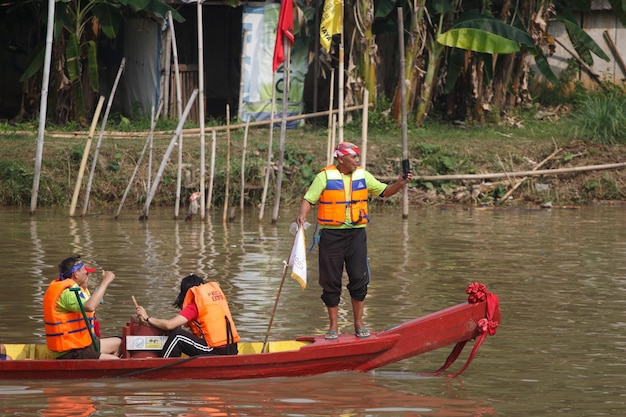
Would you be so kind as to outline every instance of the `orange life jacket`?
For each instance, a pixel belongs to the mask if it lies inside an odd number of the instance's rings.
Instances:
[[[51,282],[43,298],[44,322],[47,346],[50,351],[61,352],[87,347],[93,343],[87,326],[81,312],[66,312],[62,313],[57,310],[57,303],[63,291],[75,285],[77,283],[71,279],[58,280],[58,279]],[[95,312],[86,312],[88,319],[93,322]]]
[[[346,196],[342,175],[335,165],[330,165],[321,170],[326,173],[327,181],[326,187],[322,194],[318,203],[318,222],[320,225],[339,226],[344,224],[355,225],[365,224],[369,222],[368,211],[368,191],[365,176],[365,171],[362,167],[358,167],[351,175],[351,183],[348,198]],[[346,212],[349,207],[350,218],[346,220]]]
[[[236,329],[229,309],[227,300],[218,283],[214,282],[209,282],[199,286],[192,287],[187,293],[183,303],[183,308],[191,302],[195,302],[198,309],[198,318],[190,324],[191,331],[199,338],[204,338],[210,347],[220,347],[239,342],[240,339]]]

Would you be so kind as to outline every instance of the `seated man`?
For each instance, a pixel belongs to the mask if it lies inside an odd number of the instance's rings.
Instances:
[[[116,337],[99,339],[96,337],[95,310],[99,306],[108,286],[114,281],[116,275],[111,271],[103,271],[101,283],[94,293],[90,294],[87,286],[89,278],[88,273],[96,270],[92,268],[87,268],[81,261],[79,256],[66,258],[59,265],[60,276],[50,283],[43,300],[44,319],[46,338],[48,349],[54,352],[57,359],[119,359],[119,352],[121,344],[121,339]]]
[[[6,348],[4,344],[0,343],[0,360],[12,360],[12,359],[6,352]]]

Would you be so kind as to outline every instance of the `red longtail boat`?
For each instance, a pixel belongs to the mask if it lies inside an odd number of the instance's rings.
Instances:
[[[122,360],[54,360],[44,344],[5,344],[7,354],[13,360],[0,361],[0,380],[134,378],[167,380],[178,379],[207,379],[224,380],[258,378],[303,376],[342,371],[367,372],[398,361],[448,346],[454,346],[444,365],[428,375],[440,375],[454,362],[467,342],[475,340],[472,352],[461,370],[447,376],[456,376],[466,368],[487,335],[494,335],[500,320],[500,313],[497,296],[487,291],[483,284],[475,283],[467,287],[468,302],[444,309],[390,328],[371,333],[370,337],[360,338],[352,334],[341,334],[336,340],[327,340],[323,336],[303,336],[291,341],[271,341],[266,344],[253,342],[239,344],[239,354],[230,356],[204,356],[173,358],[146,357],[126,351]],[[132,326],[127,326],[124,336],[132,336]]]

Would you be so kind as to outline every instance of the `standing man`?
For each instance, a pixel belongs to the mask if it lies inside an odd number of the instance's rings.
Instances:
[[[355,335],[360,338],[370,337],[370,333],[363,323],[364,300],[367,293],[369,281],[369,269],[367,251],[366,225],[369,221],[368,208],[368,193],[377,196],[388,197],[395,194],[411,180],[411,173],[401,176],[391,185],[384,184],[359,165],[359,148],[350,142],[342,142],[335,148],[334,157],[337,161],[337,165],[328,165],[318,174],[303,198],[296,221],[297,225],[303,225],[312,206],[318,204],[317,221],[320,228],[319,253],[319,283],[323,290],[321,298],[327,307],[330,324],[325,336],[327,340],[338,339],[338,308],[342,287],[342,277],[344,265],[349,279],[347,287],[351,297],[354,320]]]
[[[96,269],[86,267],[78,255],[64,259],[59,266],[60,277],[51,282],[43,298],[44,321],[46,338],[48,349],[54,352],[56,359],[119,359],[119,351],[122,339],[115,337],[96,339],[99,351],[94,347],[94,339],[96,335],[95,316],[95,310],[99,305],[108,287],[116,277],[112,271],[102,271],[102,281],[97,289],[91,295],[88,289],[89,273]],[[86,318],[81,314],[84,308]],[[77,293],[81,299],[80,303],[76,295]]]

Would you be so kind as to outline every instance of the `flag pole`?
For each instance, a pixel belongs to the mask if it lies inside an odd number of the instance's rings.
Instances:
[[[265,336],[261,351],[261,353],[264,353],[266,349],[269,336],[277,308],[280,296],[282,292],[289,265],[292,259],[292,255],[298,238],[303,226],[298,226],[295,235],[287,261],[284,261],[283,273],[271,315],[267,330]],[[304,237],[301,238],[304,239]]]
[[[271,315],[267,331],[266,332],[261,351],[261,354],[265,352],[268,341],[269,336],[277,308],[278,303],[284,284],[288,269],[288,263],[284,262],[283,272],[281,280],[275,301],[273,309]]]

